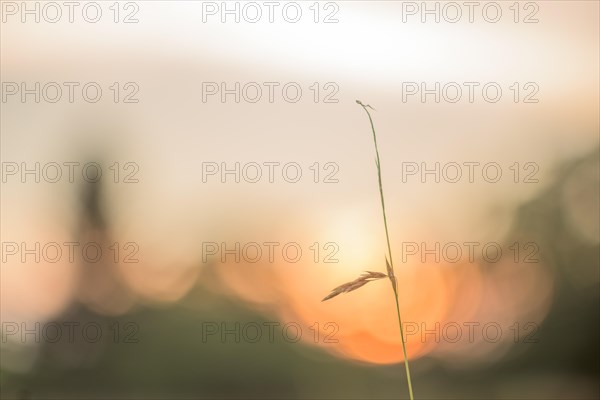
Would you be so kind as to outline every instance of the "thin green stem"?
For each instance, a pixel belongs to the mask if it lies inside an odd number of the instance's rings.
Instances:
[[[376,162],[380,195],[387,243],[390,269],[389,273],[395,300],[401,339],[406,373],[408,384],[409,395],[411,400],[414,400],[409,365],[404,337],[397,287],[397,282],[394,273],[394,269],[390,242],[384,198],[381,171],[380,160],[375,129],[371,115],[367,108],[372,108],[371,106],[365,105],[361,102],[357,100],[356,102],[363,107],[368,116],[372,130],[376,154]]]
[[[411,377],[410,372],[409,364],[404,340],[404,336],[401,317],[398,297],[396,289],[394,292],[397,312],[398,320],[402,342],[403,353],[404,357],[404,362],[407,379],[408,385],[409,395],[411,400],[414,400]]]

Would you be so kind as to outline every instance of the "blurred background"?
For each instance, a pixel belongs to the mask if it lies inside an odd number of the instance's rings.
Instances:
[[[269,21],[265,3],[158,1],[77,3],[71,23],[63,3],[2,1],[1,50],[1,302],[0,393],[4,399],[239,398],[380,399],[408,397],[393,292],[385,279],[324,302],[320,301],[335,287],[358,277],[365,270],[385,272],[386,246],[369,119],[355,99],[374,106],[389,227],[415,399],[599,399],[600,178],[599,109],[599,3],[591,1],[480,2],[469,21],[468,7],[446,2],[280,2]],[[464,90],[461,100],[452,103],[454,91],[409,95],[409,89],[433,89],[454,82]],[[489,82],[502,89],[502,97],[492,103],[480,89]],[[468,101],[466,82],[476,82],[473,101]],[[457,164],[463,175],[454,180]]]

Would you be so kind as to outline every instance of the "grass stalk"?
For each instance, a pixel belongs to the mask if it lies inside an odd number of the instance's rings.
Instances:
[[[375,109],[368,105],[364,105],[361,101],[357,100],[357,104],[361,105],[367,114],[369,119],[372,130],[376,156],[375,160],[377,168],[379,189],[385,230],[387,243],[388,254],[386,257],[386,262],[387,274],[379,272],[367,271],[354,280],[343,284],[333,289],[322,301],[327,301],[343,293],[348,293],[362,287],[370,282],[388,277],[391,283],[395,301],[403,353],[410,400],[414,400],[409,364],[404,337],[401,315],[398,296],[397,281],[394,272],[393,262],[387,221],[382,181],[380,159],[375,129],[371,115],[368,109]]]
[[[390,279],[394,295],[401,339],[407,380],[410,399],[414,400],[410,371],[405,342],[398,296],[397,281],[394,272],[394,268],[390,242],[386,213],[385,204],[382,181],[381,167],[375,128],[371,115],[368,108],[374,109],[371,106],[363,104],[360,100],[355,101],[364,109],[368,116],[372,130],[374,143],[375,147],[379,189],[387,244],[388,251],[389,263],[386,262],[388,270],[388,275]]]

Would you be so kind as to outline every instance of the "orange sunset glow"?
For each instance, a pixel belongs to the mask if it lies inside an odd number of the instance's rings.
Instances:
[[[599,399],[600,271],[600,5],[594,1],[276,1],[0,1],[0,154],[1,158],[0,397],[10,399],[390,399]]]

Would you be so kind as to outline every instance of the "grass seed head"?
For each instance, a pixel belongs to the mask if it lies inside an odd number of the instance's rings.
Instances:
[[[369,282],[375,280],[381,279],[389,276],[381,272],[365,271],[361,276],[353,281],[343,284],[333,289],[329,295],[325,297],[322,301],[328,300],[342,293],[347,293],[355,290],[363,286]]]

